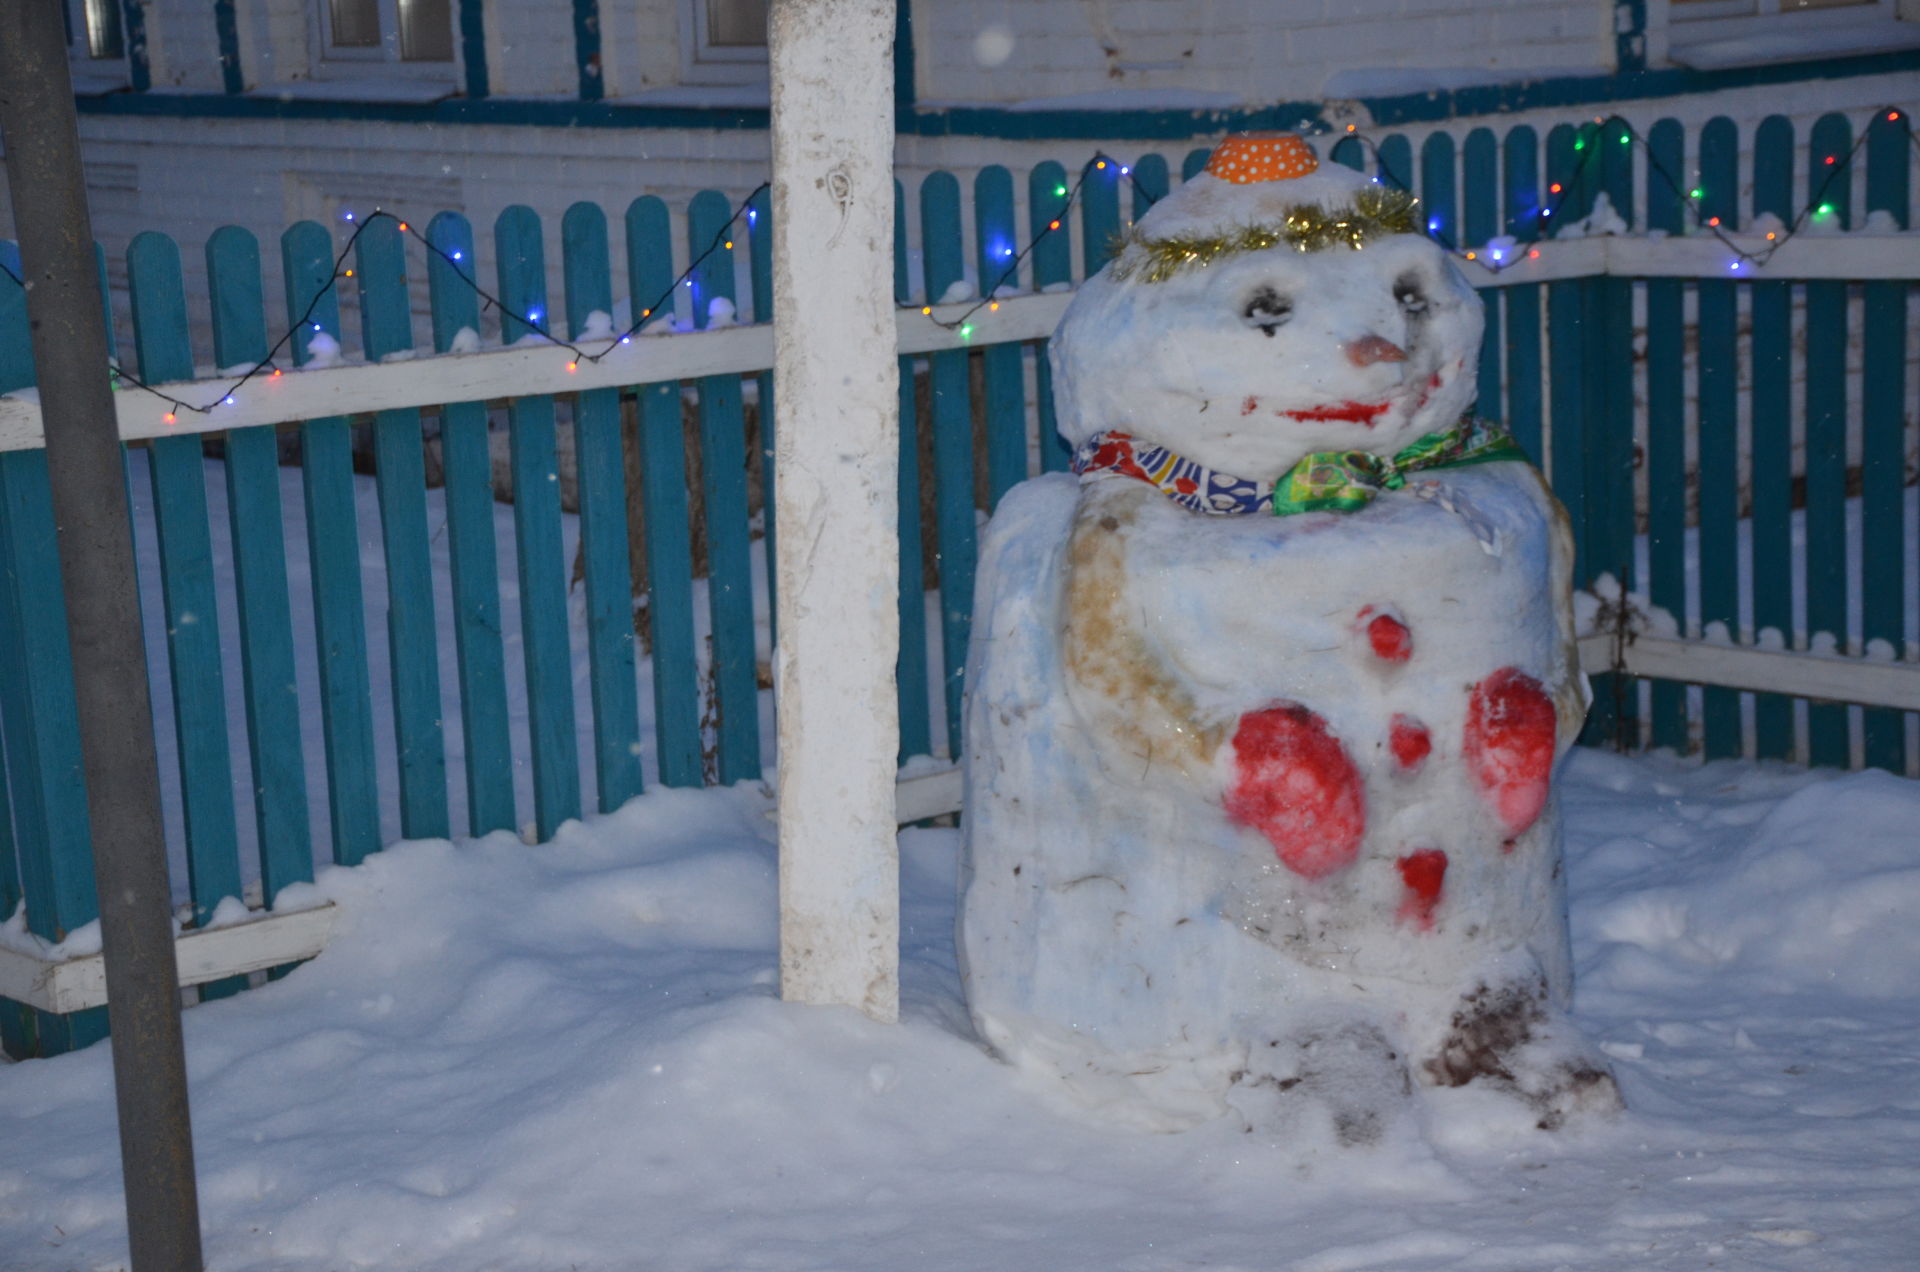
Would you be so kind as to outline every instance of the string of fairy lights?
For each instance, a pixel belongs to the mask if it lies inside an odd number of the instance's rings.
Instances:
[[[744,220],[751,230],[758,220],[757,199],[771,187],[764,181],[735,206],[702,251],[619,333],[576,341],[554,334],[538,306],[520,314],[475,279],[462,249],[444,247],[399,214],[378,208],[363,218],[348,210],[342,218],[355,227],[334,257],[329,277],[315,291],[302,314],[259,360],[206,403],[188,402],[153,386],[118,364],[109,365],[116,382],[166,402],[168,425],[183,411],[204,415],[237,403],[237,394],[257,378],[277,378],[285,372],[275,361],[302,330],[323,331],[313,317],[325,300],[356,273],[348,263],[360,238],[373,226],[387,220],[437,258],[489,308],[498,309],[538,337],[572,355],[566,370],[576,372],[582,363],[597,364],[629,344],[647,326],[672,314],[672,300],[681,286],[693,288],[702,266],[717,253],[733,249],[735,228]],[[1427,218],[1427,234],[1457,258],[1496,275],[1540,256],[1567,205],[1583,191],[1590,168],[1599,160],[1603,136],[1643,149],[1648,172],[1662,180],[1681,201],[1697,228],[1718,240],[1731,254],[1730,272],[1767,264],[1783,245],[1837,208],[1829,196],[1835,182],[1849,179],[1855,158],[1873,134],[1863,128],[1846,151],[1822,156],[1826,173],[1796,216],[1779,229],[1766,229],[1758,247],[1734,237],[1720,216],[1707,212],[1703,188],[1681,184],[1631,122],[1617,115],[1594,117],[1594,129],[1575,138],[1573,170],[1547,184],[1547,200],[1533,215],[1532,237],[1502,236],[1475,249],[1454,242],[1439,215]],[[1082,200],[1087,182],[1110,170],[1134,190],[1136,210],[1145,211],[1162,196],[1141,183],[1131,166],[1098,151],[1083,164],[1070,184],[1062,180],[1051,193],[1062,201],[1020,250],[1000,249],[1007,260],[995,282],[976,291],[972,304],[953,317],[936,314],[936,302],[913,306],[933,324],[969,340],[977,313],[998,311],[1004,294],[1017,292],[1021,269],[1050,236],[1067,232],[1072,210]],[[1412,192],[1382,155],[1380,144],[1348,124],[1344,135],[1371,157],[1377,182]],[[1873,113],[1893,124],[1908,116],[1901,108],[1886,106]],[[24,288],[21,277],[0,262],[0,273]],[[1909,145],[1920,151],[1920,134],[1908,129]]]
[[[324,325],[313,321],[313,315],[341,281],[353,278],[356,270],[346,264],[360,238],[375,224],[392,220],[401,233],[419,242],[427,252],[452,267],[452,273],[490,308],[496,308],[527,327],[530,332],[573,354],[567,371],[576,372],[581,363],[598,363],[631,340],[656,318],[670,315],[673,296],[682,284],[691,287],[700,267],[718,251],[733,249],[733,230],[744,218],[751,227],[759,217],[753,202],[771,186],[764,181],[734,208],[731,216],[716,229],[710,242],[622,332],[577,344],[554,334],[542,321],[543,313],[537,306],[520,315],[477,281],[465,266],[463,249],[442,247],[402,216],[379,208],[363,218],[348,210],[342,217],[355,227],[333,259],[329,278],[315,292],[299,319],[286,330],[263,357],[225,387],[215,399],[203,404],[190,403],[152,386],[116,363],[109,366],[115,379],[166,402],[170,406],[162,421],[172,425],[182,410],[208,416],[220,406],[235,406],[237,392],[258,377],[276,378],[284,373],[275,360],[301,330],[324,331]],[[24,288],[21,279],[1,263],[0,270]],[[598,344],[604,338],[606,345],[595,352],[581,346]]]
[[[1574,139],[1575,162],[1571,173],[1548,184],[1549,201],[1534,213],[1535,233],[1525,240],[1511,235],[1512,247],[1482,245],[1480,249],[1465,248],[1450,240],[1439,217],[1428,218],[1427,233],[1454,255],[1495,275],[1541,255],[1539,244],[1554,241],[1547,229],[1577,191],[1604,148],[1597,142],[1605,135],[1616,135],[1619,145],[1638,145],[1644,153],[1648,172],[1662,181],[1691,215],[1696,228],[1715,238],[1732,256],[1728,270],[1736,274],[1748,266],[1765,266],[1783,245],[1821,218],[1832,216],[1837,208],[1829,196],[1836,182],[1849,179],[1855,157],[1871,141],[1871,132],[1863,128],[1845,152],[1822,156],[1823,177],[1799,212],[1780,229],[1766,229],[1759,237],[1764,246],[1751,246],[1735,237],[1721,216],[1707,212],[1705,189],[1684,183],[1663,164],[1649,141],[1628,121],[1618,115],[1593,117],[1594,132]],[[1350,134],[1373,158],[1376,169],[1392,186],[1411,191],[1381,154],[1378,144],[1350,128]],[[1894,124],[1909,116],[1898,107],[1882,106],[1873,115]],[[1920,134],[1910,129],[1906,135],[1910,147],[1920,151]]]
[[[919,306],[920,313],[942,328],[955,331],[964,339],[972,336],[972,317],[982,310],[997,311],[1000,305],[999,293],[1003,286],[1017,289],[1020,268],[1050,236],[1063,232],[1073,207],[1079,201],[1086,183],[1098,172],[1115,169],[1118,178],[1127,182],[1149,208],[1159,197],[1138,182],[1129,166],[1101,152],[1097,152],[1083,164],[1071,185],[1057,184],[1052,194],[1064,200],[1043,226],[1039,226],[1025,248],[1010,254],[1003,271],[991,286],[981,288],[976,302],[956,317],[938,318],[931,303]]]

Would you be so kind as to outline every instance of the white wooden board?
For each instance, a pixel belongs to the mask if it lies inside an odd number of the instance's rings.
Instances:
[[[760,325],[635,338],[598,363],[580,360],[560,345],[524,342],[504,349],[263,374],[232,395],[235,401],[205,414],[175,410],[163,399],[134,388],[114,394],[121,437],[129,441],[404,408],[634,385],[768,370],[774,365],[772,327]],[[1071,297],[1070,292],[1014,297],[971,315],[967,337],[934,322],[957,320],[973,302],[933,307],[932,315],[904,309],[897,316],[900,354],[915,354],[1049,337]],[[39,448],[44,440],[36,396],[0,396],[0,451]],[[218,402],[237,377],[165,383],[154,387],[173,398],[199,404]],[[580,342],[588,354],[609,348],[608,340]]]
[[[232,925],[184,933],[175,941],[180,984],[185,987],[311,958],[323,950],[336,917],[336,907],[330,901],[314,908],[287,912],[268,912]],[[48,960],[16,949],[0,946],[0,996],[54,1013],[68,1013],[102,1005],[107,1001],[104,956],[98,953],[59,961]]]
[[[1920,711],[1920,663],[1869,660],[1799,651],[1780,651],[1639,634],[1624,648],[1624,668],[1630,675],[1783,694],[1805,698]],[[1614,638],[1604,634],[1581,639],[1581,660],[1589,675],[1611,670]]]

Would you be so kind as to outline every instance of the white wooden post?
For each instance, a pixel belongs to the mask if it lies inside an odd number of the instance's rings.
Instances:
[[[895,806],[898,719],[896,698],[898,390],[892,260],[894,199],[892,173],[894,0],[772,0],[769,31],[772,103],[777,494],[779,817],[782,997],[796,1002],[855,1005],[877,1020],[897,1019],[899,914]]]

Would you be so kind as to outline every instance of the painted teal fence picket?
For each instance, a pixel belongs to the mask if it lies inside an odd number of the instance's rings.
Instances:
[[[276,431],[263,426],[228,432],[224,453],[250,769],[253,779],[255,830],[263,892],[269,903],[286,885],[314,878],[307,805],[306,761],[302,748]],[[254,363],[268,354],[258,241],[247,231],[230,225],[214,232],[206,247],[215,363],[226,366]]]
[[[700,465],[709,561],[710,664],[717,753],[715,772],[721,785],[761,776],[758,682],[746,440],[741,376],[709,376],[699,381]],[[687,217],[689,257],[696,258],[714,248],[688,281],[693,325],[704,330],[711,323],[716,301],[738,304],[733,240],[713,248],[734,213],[731,199],[716,191],[703,191],[690,202]]]
[[[580,393],[574,406],[574,436],[594,739],[593,749],[598,811],[609,813],[641,790],[632,586],[628,552],[619,391],[609,388]],[[568,336],[574,340],[587,340],[593,314],[599,313],[610,328],[613,308],[605,214],[594,204],[582,202],[569,207],[562,222]]]
[[[440,436],[454,636],[465,760],[469,835],[516,828],[498,561],[488,443],[488,415],[484,402],[445,404],[440,413]],[[470,223],[457,213],[442,213],[429,224],[428,240],[443,253],[429,259],[429,286],[434,350],[448,352],[464,330],[478,333],[479,300],[472,288],[474,244]]]
[[[345,418],[332,417],[302,423],[299,434],[320,691],[333,861],[354,865],[380,847],[378,787],[373,750],[373,722],[349,423]],[[297,365],[312,359],[315,337],[326,336],[338,347],[340,328],[337,296],[332,288],[334,246],[328,230],[311,220],[294,225],[281,237],[288,324],[294,328],[293,353]]]
[[[91,867],[89,820],[82,778],[73,676],[44,451],[0,453],[0,721],[11,799],[13,872],[0,885],[10,913],[24,903],[28,931],[55,943],[98,916]],[[104,1008],[64,1017],[0,1002],[0,1043],[13,1055],[52,1054],[86,1045],[106,1035]],[[26,387],[35,382],[23,291],[0,285],[0,392]],[[17,277],[21,261],[13,243],[0,244],[0,261]]]
[[[763,749],[758,648],[770,639],[774,384],[753,373],[760,420],[751,453],[742,375],[382,411],[370,421],[378,526],[358,522],[352,419],[235,430],[220,445],[231,534],[212,535],[202,437],[188,433],[148,443],[165,632],[188,898],[198,921],[257,872],[266,898],[313,874],[310,797],[323,803],[328,856],[352,864],[381,845],[383,820],[410,836],[526,829],[545,839],[586,804],[606,812],[642,788],[643,770],[668,787],[758,778]],[[1912,279],[1870,283],[1610,278],[1513,285],[1468,267],[1488,307],[1480,410],[1505,421],[1546,470],[1574,522],[1583,584],[1611,572],[1693,634],[1719,623],[1734,639],[1911,654],[1916,546],[1905,529],[1915,438],[1906,351]],[[1783,227],[1813,195],[1841,225],[1877,212],[1908,225],[1914,156],[1905,113],[1817,120],[1801,146],[1788,120],[1651,123],[1642,148],[1618,121],[1390,137],[1341,139],[1329,158],[1419,191],[1437,237],[1482,251],[1497,232],[1527,243],[1590,213],[1602,193],[1628,226],[1682,236],[1764,215]],[[901,357],[901,760],[954,751],[959,735],[978,518],[1025,476],[1067,465],[1055,432],[1045,340]],[[58,575],[41,453],[0,453],[0,908],[25,900],[29,930],[56,941],[95,913]],[[1208,152],[1088,166],[985,167],[963,185],[943,172],[896,196],[896,300],[910,306],[989,289],[1026,252],[1000,293],[1056,288],[1099,268],[1111,241]],[[581,340],[616,303],[607,214],[582,202],[559,220],[563,314],[549,313],[546,229],[530,208],[508,208],[482,248],[458,213],[432,218],[429,254],[388,220],[364,231],[350,260],[359,357],[405,355],[416,339],[408,277],[423,278],[434,352],[470,347],[485,324],[508,343],[546,329]],[[1592,737],[1690,750],[1920,770],[1914,715],[1731,690],[1602,680]],[[688,258],[722,243],[680,290],[679,309],[705,327],[717,300],[751,299],[740,320],[769,321],[771,204],[730,225],[735,203],[709,190],[679,220]],[[128,251],[138,366],[149,378],[190,376],[195,362],[177,245],[145,234]],[[269,349],[258,242],[230,226],[206,244],[214,364],[248,363]],[[303,221],[279,243],[294,366],[341,343],[340,295],[328,287],[343,233]],[[674,283],[675,216],[662,200],[642,195],[621,216],[628,304],[650,304]],[[0,1004],[0,1041],[15,1055],[65,1050],[101,1035],[101,1012],[61,1019]],[[0,279],[0,392],[32,383],[20,293]],[[567,425],[577,471],[582,603],[574,613],[560,482]],[[514,499],[510,537],[497,538],[490,442],[502,418]],[[367,598],[384,614],[390,704],[374,703]],[[318,682],[320,754],[305,754],[298,680]],[[297,438],[302,508],[281,508],[280,455]],[[289,571],[283,517],[305,520],[308,569]],[[219,614],[235,615],[239,682],[225,673]],[[487,314],[472,281],[494,284],[507,315]],[[212,582],[230,564],[236,595],[225,611]],[[229,694],[244,704],[244,738],[227,733]],[[1742,152],[1751,153],[1751,206],[1738,199]],[[457,826],[448,809],[456,774],[467,805]],[[632,560],[644,561],[645,594],[633,601]],[[312,610],[312,651],[292,616]],[[502,607],[503,566],[518,614]],[[429,495],[430,452],[444,489]]]
[[[172,693],[172,715],[182,797],[189,892],[195,924],[205,924],[221,899],[242,893],[219,624],[202,443],[197,435],[157,438],[148,448],[147,458],[162,587],[164,625]],[[128,250],[129,294],[140,374],[153,383],[193,377],[179,248],[164,236],[147,232],[134,238]],[[203,997],[223,997],[246,987],[230,978],[204,987]]]
[[[450,834],[444,737],[440,728],[441,704],[420,411],[409,409],[377,412],[372,425],[386,583],[391,706],[398,753],[397,785],[402,836],[410,838],[445,837]],[[414,337],[402,231],[393,221],[382,219],[368,226],[355,245],[363,348],[370,361],[412,351]]]

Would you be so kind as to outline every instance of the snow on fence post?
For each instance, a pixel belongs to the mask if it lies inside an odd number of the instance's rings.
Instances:
[[[776,432],[779,640],[775,663],[779,742],[782,997],[801,1003],[856,1005],[876,1020],[897,1018],[899,917],[895,790],[899,721],[895,694],[897,553],[898,377],[892,292],[893,0],[774,0],[770,14],[773,156],[775,363],[782,417]]]

